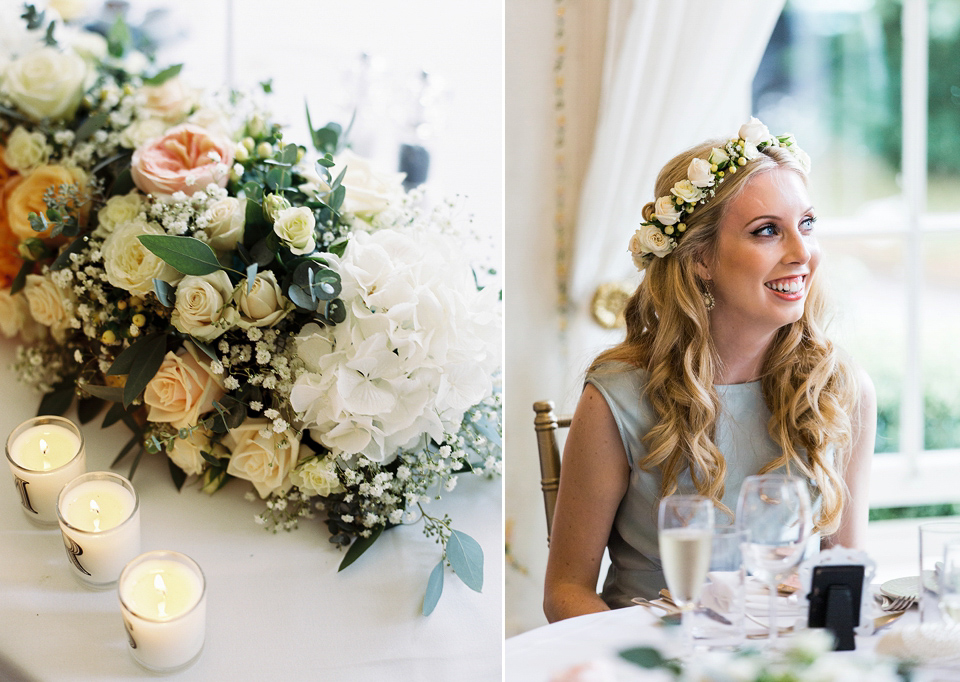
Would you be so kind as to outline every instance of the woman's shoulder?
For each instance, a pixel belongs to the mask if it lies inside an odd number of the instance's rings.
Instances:
[[[625,386],[643,388],[649,380],[649,372],[644,368],[634,363],[617,360],[609,360],[590,368],[586,376],[586,381],[595,385],[610,386]]]

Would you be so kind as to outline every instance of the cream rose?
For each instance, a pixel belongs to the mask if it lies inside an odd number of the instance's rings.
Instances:
[[[188,341],[178,353],[168,352],[156,374],[146,386],[143,399],[148,408],[147,421],[169,423],[175,428],[188,428],[198,423],[199,417],[213,410],[213,403],[220,400],[225,394],[220,378],[213,374],[207,362],[199,358],[199,351]]]
[[[36,322],[49,328],[56,341],[62,341],[70,322],[72,305],[69,305],[69,299],[50,278],[42,275],[31,274],[26,276],[26,281],[23,292],[27,300],[31,316]]]
[[[247,419],[242,425],[228,432],[222,442],[232,452],[227,471],[229,475],[252,482],[262,499],[273,493],[285,491],[291,485],[289,474],[298,461],[300,447],[299,440],[293,431],[288,428],[283,434],[277,434],[272,430],[270,421],[265,419]]]
[[[228,114],[218,108],[206,106],[198,109],[187,118],[187,122],[197,125],[213,133],[229,138],[233,136],[233,126],[230,121]]]
[[[141,244],[138,237],[142,235],[164,235],[164,231],[159,225],[137,219],[131,222],[118,226],[105,240],[102,249],[104,265],[108,281],[113,285],[134,294],[145,295],[153,291],[153,279],[159,279],[173,285],[184,276]]]
[[[204,341],[215,339],[233,326],[229,306],[234,288],[226,272],[219,270],[211,274],[200,276],[187,276],[182,279],[177,287],[175,304],[170,320],[178,330]]]
[[[264,271],[258,273],[249,292],[245,281],[234,291],[234,300],[239,316],[237,323],[241,328],[273,326],[293,309],[293,305],[284,298],[282,291],[272,271]]]
[[[715,180],[711,170],[711,163],[705,159],[697,158],[693,158],[687,168],[687,176],[690,182],[696,187],[701,188],[708,187],[714,184]]]
[[[120,142],[124,147],[134,149],[139,147],[152,139],[163,135],[168,126],[162,121],[158,119],[148,118],[146,119],[138,119],[125,128],[120,135]]]
[[[33,120],[38,121],[43,119],[60,120],[72,117],[81,102],[87,70],[87,65],[83,58],[72,51],[61,52],[52,47],[42,46],[9,63],[5,70],[1,89],[8,95],[15,105]]]
[[[191,89],[178,77],[168,79],[159,85],[145,85],[138,91],[138,99],[142,104],[142,109],[152,118],[158,118],[169,124],[175,124],[181,122],[190,113],[197,99],[196,93]]]
[[[658,257],[663,257],[669,254],[675,246],[675,241],[664,234],[660,229],[653,225],[643,225],[637,232],[635,236],[638,238],[642,251],[651,253]]]
[[[347,167],[342,183],[345,188],[345,195],[341,211],[367,218],[384,210],[389,204],[403,193],[404,173],[386,172],[374,167],[370,160],[357,155],[349,149],[336,156],[335,165],[330,170],[332,176],[337,177]],[[329,188],[321,179],[317,188],[326,192]]]
[[[49,150],[46,143],[46,136],[40,132],[29,132],[21,126],[17,126],[7,140],[7,144],[4,154],[4,160],[7,166],[24,174],[42,165],[46,164],[49,158]]]
[[[278,213],[274,226],[274,231],[290,249],[291,253],[298,255],[310,254],[315,250],[316,246],[314,235],[315,224],[315,216],[310,208],[303,206],[284,209]]]
[[[20,333],[24,341],[29,342],[41,338],[45,332],[45,327],[34,320],[30,312],[28,300],[23,292],[11,295],[8,289],[0,289],[0,331],[9,339]]]
[[[200,429],[194,429],[186,439],[176,438],[167,450],[167,455],[169,459],[188,475],[201,475],[205,466],[205,460],[201,453],[210,451],[210,438]]]
[[[749,145],[755,147],[762,142],[769,140],[771,136],[767,127],[755,117],[751,117],[749,121],[741,126],[738,133],[739,138],[745,142],[745,146]]]
[[[301,490],[310,495],[318,495],[324,497],[344,491],[337,472],[336,460],[332,455],[322,458],[314,457],[301,464],[290,473],[290,481]]]
[[[726,151],[720,148],[712,148],[708,160],[711,165],[719,165],[730,160],[730,158]]]
[[[171,129],[161,137],[148,141],[136,149],[131,160],[131,172],[135,185],[145,193],[168,195],[180,191],[191,195],[206,188],[212,182],[224,188],[228,179],[228,171],[233,162],[233,146],[230,140],[192,124],[182,124]]]
[[[215,249],[223,251],[233,250],[242,238],[244,233],[246,210],[246,199],[238,199],[234,197],[226,197],[217,201],[209,207],[204,215],[206,222],[205,228],[210,246]]]
[[[144,209],[144,202],[140,194],[136,190],[132,190],[124,195],[117,195],[110,197],[98,213],[99,224],[96,231],[98,235],[108,235],[113,233],[118,226],[135,221]]]
[[[686,203],[695,203],[703,197],[703,192],[691,182],[688,180],[682,180],[674,185],[670,192],[675,196],[681,199]]]
[[[680,217],[680,213],[677,209],[675,202],[671,196],[664,196],[658,198],[655,203],[653,217],[663,225],[672,225],[678,222]]]

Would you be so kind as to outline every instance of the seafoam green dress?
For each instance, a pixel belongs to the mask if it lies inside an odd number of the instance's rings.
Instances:
[[[630,483],[617,511],[608,544],[611,563],[601,595],[605,602],[613,608],[629,606],[633,597],[655,598],[666,585],[661,568],[657,534],[657,517],[661,477],[660,470],[644,471],[637,465],[648,454],[641,439],[656,422],[656,414],[643,392],[650,376],[646,370],[620,364],[591,374],[586,379],[603,394],[615,418],[630,467]],[[763,466],[780,456],[780,449],[770,437],[767,428],[770,413],[763,399],[760,381],[741,384],[715,386],[723,407],[717,419],[715,442],[728,463],[723,502],[732,512],[736,511],[738,495],[743,481],[747,476],[757,474]],[[678,494],[697,494],[687,470],[678,481]],[[813,537],[808,551],[816,551],[820,538]],[[725,521],[718,513],[717,523]]]

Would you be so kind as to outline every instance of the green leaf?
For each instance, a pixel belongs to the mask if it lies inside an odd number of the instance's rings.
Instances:
[[[175,287],[163,280],[157,278],[153,278],[154,292],[161,305],[168,308],[174,307],[175,303]]]
[[[297,162],[299,154],[299,149],[297,145],[293,144],[287,144],[283,149],[280,160],[283,163],[291,165],[295,164]]]
[[[80,383],[79,386],[83,391],[97,397],[108,401],[119,402],[122,400],[123,390],[121,387],[103,386],[86,383]]]
[[[54,32],[56,24],[56,21],[51,21],[46,30],[44,38],[44,44],[47,46],[51,46],[55,47],[58,43],[54,36]]]
[[[37,232],[42,232],[47,229],[48,225],[46,218],[42,213],[38,214],[34,212],[30,212],[28,215],[28,221],[32,229]]]
[[[251,201],[259,204],[262,203],[263,193],[262,186],[256,182],[251,181],[244,184],[242,189],[243,189],[245,196],[248,200],[248,206]]]
[[[108,197],[129,193],[134,187],[132,176],[130,169],[127,167],[119,173],[108,191]]]
[[[155,376],[163,361],[166,351],[166,336],[161,334],[152,337],[148,337],[143,341],[148,341],[136,357],[136,362],[130,370],[123,391],[123,403],[126,408],[139,396],[151,379]]]
[[[346,188],[342,185],[332,192],[329,198],[329,205],[332,210],[339,211],[345,198]]]
[[[338,569],[338,572],[344,570],[361,556],[366,550],[370,548],[379,537],[384,528],[381,526],[373,530],[370,536],[366,538],[358,537],[349,548]]]
[[[28,260],[23,262],[23,264],[14,279],[11,285],[10,294],[14,295],[24,288],[27,275],[31,273],[35,264],[34,261]]]
[[[305,289],[296,284],[292,284],[288,287],[287,294],[288,298],[300,309],[311,311],[316,311],[316,303]]]
[[[205,451],[201,451],[201,455],[203,459],[211,465],[217,468],[225,468],[229,460],[225,461],[220,459]]]
[[[140,442],[141,434],[137,433],[136,432],[121,450],[110,466],[113,467],[136,445]]]
[[[178,491],[182,490],[182,488],[187,478],[187,474],[174,463],[172,459],[167,458],[168,465],[172,480]]]
[[[480,592],[483,584],[483,553],[479,544],[470,536],[460,531],[452,530],[451,535],[446,544],[446,556],[453,569],[465,584],[475,591]]]
[[[272,189],[284,189],[290,187],[290,184],[292,176],[291,172],[286,167],[275,167],[268,172],[266,178],[266,185]]]
[[[175,64],[164,69],[152,77],[143,79],[144,85],[148,85],[155,86],[160,85],[166,81],[178,75],[183,67],[183,64]]]
[[[251,227],[266,224],[263,211],[262,204],[259,202],[248,198],[246,203],[245,216],[245,231]]]
[[[205,343],[200,341],[191,335],[190,339],[194,346],[204,353],[211,361],[216,361],[219,359],[212,347]]]
[[[86,424],[90,422],[98,416],[105,404],[105,400],[95,397],[82,398],[78,399],[78,409],[77,407],[78,418],[81,424]]]
[[[325,304],[322,315],[326,324],[334,325],[344,322],[346,318],[346,308],[341,299],[335,299]]]
[[[271,94],[273,91],[273,79],[271,78],[260,82],[259,84],[265,94]]]
[[[164,335],[155,333],[142,337],[121,352],[115,359],[111,366],[107,371],[107,375],[121,375],[130,374],[137,362],[149,351],[150,345],[157,337],[165,338]]]
[[[246,417],[246,406],[241,402],[229,395],[225,395],[220,401],[215,401],[212,406],[217,410],[217,414],[213,419],[211,429],[216,433],[226,433],[228,430],[236,428],[242,424]]]
[[[130,481],[133,479],[135,472],[145,451],[144,447],[141,447],[135,457],[131,465],[131,467],[127,477]]]
[[[334,254],[340,257],[343,256],[349,240],[345,238],[342,238],[335,241],[327,248],[327,252]]]
[[[209,245],[193,237],[166,235],[142,235],[137,237],[143,245],[169,265],[185,275],[203,276],[218,271],[222,268],[214,252]]]
[[[340,187],[343,179],[347,170],[346,164],[339,174],[330,185],[330,190],[334,191]]]
[[[259,241],[252,247],[251,254],[255,261],[260,267],[264,267],[270,264],[275,258],[275,253],[271,249],[267,240],[264,239]]]
[[[62,382],[55,385],[54,390],[44,395],[38,408],[37,415],[63,415],[70,407],[73,401],[75,393],[73,382]]]
[[[108,52],[111,56],[121,58],[132,42],[132,35],[122,15],[118,14],[114,23],[108,31],[107,35],[108,47]]]
[[[80,252],[86,247],[87,243],[84,237],[72,240],[69,244],[57,257],[50,266],[51,270],[59,270],[72,264],[70,258],[71,254]]]
[[[619,656],[625,660],[646,669],[657,669],[667,667],[668,660],[655,648],[651,647],[636,647],[619,652]]]
[[[121,403],[117,402],[114,402],[107,412],[101,424],[101,428],[104,429],[109,427],[121,420],[126,412]]]
[[[252,290],[256,277],[258,269],[258,262],[254,262],[247,266],[246,272],[247,290],[248,295]]]
[[[100,112],[89,116],[79,128],[76,133],[74,145],[91,138],[90,137],[96,132],[102,128],[108,122],[108,114]]]
[[[434,568],[430,574],[424,599],[422,613],[424,616],[428,616],[434,609],[442,593],[444,576],[444,563],[442,559]]]

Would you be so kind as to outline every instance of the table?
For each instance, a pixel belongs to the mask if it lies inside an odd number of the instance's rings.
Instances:
[[[235,480],[211,498],[188,484],[180,493],[173,487],[163,455],[145,455],[133,479],[141,499],[142,549],[174,549],[195,558],[206,574],[208,589],[206,644],[200,660],[170,680],[278,680],[283,679],[364,681],[500,680],[502,655],[502,483],[462,477],[455,494],[430,505],[434,514],[450,513],[456,526],[479,541],[485,556],[483,594],[474,593],[447,569],[442,597],[431,617],[419,615],[427,580],[440,555],[439,546],[422,534],[420,526],[394,528],[384,533],[373,548],[342,573],[336,572],[344,554],[331,545],[321,518],[301,522],[300,530],[270,534],[253,521],[264,505],[243,499],[248,483]],[[40,529],[26,519],[6,464],[0,474],[0,679],[57,681],[132,680],[150,677],[130,657],[115,590],[96,592],[84,588],[70,575],[59,529]],[[40,398],[18,384],[11,369],[14,344],[0,339],[0,434],[4,440],[14,426],[34,414]],[[88,470],[106,470],[130,435],[121,424],[101,431],[98,421],[82,427],[86,442]],[[124,460],[115,471],[127,476],[130,461]]]
[[[638,680],[654,682],[674,680],[672,676],[664,672],[644,670],[619,659],[618,652],[637,646],[656,646],[670,657],[680,652],[679,628],[664,629],[658,625],[658,617],[645,608],[638,606],[575,617],[529,631],[505,640],[505,682],[549,682],[580,663],[601,662],[610,674],[608,678],[623,682]],[[916,682],[940,682],[960,680],[960,668],[925,668],[918,673]],[[869,637],[857,637],[855,652],[830,652],[828,656],[852,656],[873,651],[880,638],[879,634]],[[919,622],[919,616],[915,608],[906,612],[890,629],[907,626]],[[762,646],[763,640],[756,640],[750,644]]]

